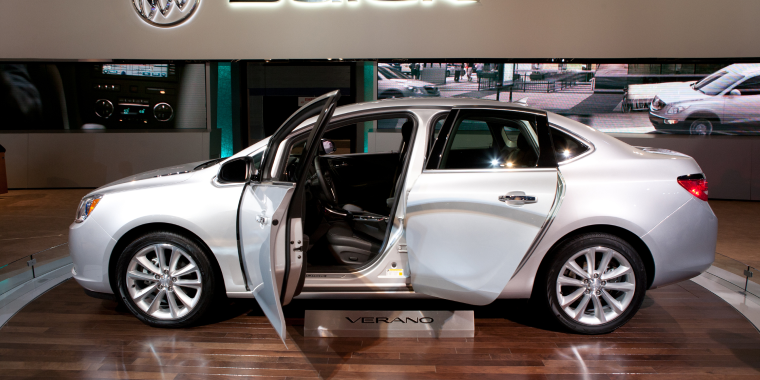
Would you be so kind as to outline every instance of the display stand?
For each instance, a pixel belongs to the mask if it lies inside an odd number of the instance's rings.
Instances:
[[[463,338],[474,337],[474,311],[367,311],[307,310],[305,316],[305,325],[304,332],[306,337],[417,337],[440,338]]]

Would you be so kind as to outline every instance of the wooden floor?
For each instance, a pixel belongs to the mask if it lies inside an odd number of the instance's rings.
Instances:
[[[475,308],[477,336],[473,339],[323,339],[303,337],[303,310],[313,308],[334,308],[340,306],[353,308],[396,309],[411,307],[417,309],[442,309],[467,306],[439,301],[406,303],[395,301],[347,301],[339,303],[320,301],[298,301],[286,308],[289,337],[286,349],[259,310],[249,303],[237,303],[219,310],[215,323],[184,330],[153,329],[142,324],[115,303],[88,298],[74,281],[69,280],[31,303],[0,330],[0,378],[31,378],[240,379],[265,377],[271,379],[327,378],[332,379],[474,379],[481,380],[511,378],[549,379],[579,378],[586,379],[659,378],[692,379],[760,379],[760,334],[736,311],[711,293],[690,281],[649,292],[643,308],[630,323],[612,334],[601,336],[580,336],[559,331],[533,314],[524,301],[500,301],[486,307]]]

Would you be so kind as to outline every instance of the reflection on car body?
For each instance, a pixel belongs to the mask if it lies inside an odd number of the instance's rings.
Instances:
[[[650,120],[658,131],[707,135],[718,132],[739,132],[756,131],[760,124],[760,68],[760,64],[733,64],[712,74],[699,82],[690,82],[668,83],[655,97],[650,106]]]
[[[378,99],[414,97],[440,97],[440,92],[438,87],[433,84],[426,82],[409,78],[404,74],[388,64],[378,64]]]
[[[296,298],[407,298],[436,297],[480,306],[501,298],[536,298],[547,312],[572,331],[590,334],[610,332],[627,322],[639,309],[646,290],[696,276],[713,263],[718,223],[706,200],[707,182],[693,158],[667,151],[636,148],[567,118],[522,105],[471,99],[400,99],[335,107],[339,94],[333,91],[302,107],[271,136],[225,160],[191,164],[137,175],[99,188],[83,199],[77,219],[69,229],[74,278],[90,292],[116,294],[139,319],[153,326],[190,326],[209,311],[212,299],[223,293],[232,298],[255,298],[281,337],[286,336],[282,307]],[[397,126],[393,151],[336,153],[324,141],[369,120],[390,120]]]

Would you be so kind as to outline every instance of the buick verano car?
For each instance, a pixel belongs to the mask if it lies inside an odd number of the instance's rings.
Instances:
[[[647,290],[694,277],[713,263],[718,223],[707,202],[707,181],[693,158],[670,151],[633,147],[592,128],[558,115],[518,104],[468,99],[399,99],[336,107],[338,91],[313,100],[291,116],[272,136],[228,158],[158,170],[129,177],[94,190],[82,200],[69,234],[74,277],[91,295],[115,294],[139,319],[152,326],[181,327],[196,323],[218,297],[255,298],[282,338],[286,327],[281,307],[296,298],[437,298],[484,306],[498,298],[534,298],[553,317],[573,331],[589,334],[607,333],[626,323],[638,310]],[[340,130],[378,121],[397,130],[391,151],[336,154],[332,136],[346,136]]]

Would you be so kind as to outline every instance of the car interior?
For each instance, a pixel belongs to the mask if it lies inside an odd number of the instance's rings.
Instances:
[[[535,166],[538,159],[538,139],[535,133],[534,127],[530,121],[524,120],[495,117],[472,117],[458,120],[452,132],[448,147],[444,151],[441,161],[440,169],[495,168],[522,168]]]
[[[393,146],[391,150],[379,152],[356,152],[356,144],[350,141],[346,136],[354,136],[363,123],[356,123],[327,129],[319,146],[320,152],[308,168],[308,182],[305,189],[305,201],[304,240],[308,244],[306,273],[345,272],[354,271],[372,262],[378,257],[389,234],[390,222],[401,178],[405,169],[415,126],[411,118],[395,118],[375,121],[375,126],[386,126],[383,136],[388,142],[383,146]],[[301,163],[301,156],[306,142],[305,138],[292,144],[283,177],[295,182],[294,174]]]

